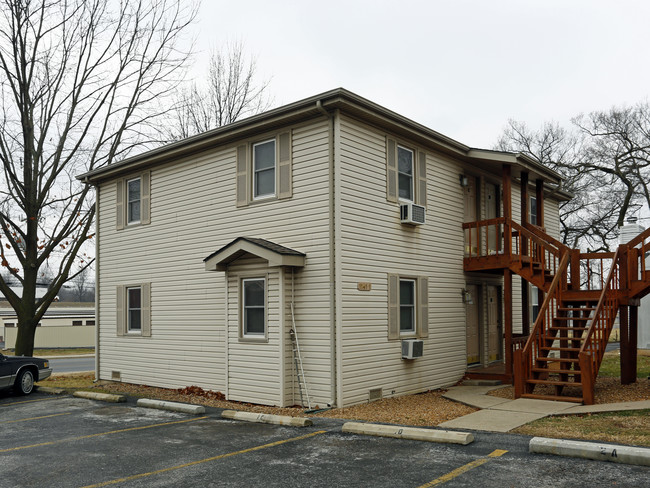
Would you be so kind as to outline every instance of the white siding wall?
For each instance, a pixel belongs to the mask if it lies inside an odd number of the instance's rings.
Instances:
[[[460,293],[465,281],[463,272],[463,236],[461,224],[463,216],[463,193],[458,181],[460,165],[447,157],[427,153],[427,181],[428,191],[427,224],[415,228],[400,224],[398,204],[386,202],[386,165],[385,134],[344,117],[341,124],[341,188],[342,250],[342,378],[343,405],[367,401],[369,389],[383,388],[384,396],[411,393],[452,384],[461,378],[465,370],[465,312]],[[387,341],[387,273],[425,276],[429,277],[429,336],[424,345],[424,357],[413,361],[401,360],[400,341]],[[372,291],[357,291],[357,282],[371,282]]]
[[[235,207],[235,144],[152,169],[151,174],[151,224],[116,231],[116,185],[113,180],[102,184],[99,190],[100,306],[100,378],[110,380],[112,371],[120,371],[122,381],[168,387],[198,386],[223,392],[226,388],[225,301],[225,272],[205,272],[202,259],[239,236],[260,237],[308,254],[305,268],[296,273],[296,316],[303,346],[305,370],[315,400],[321,404],[331,403],[330,361],[329,254],[329,139],[328,124],[324,120],[293,128],[293,195],[292,199],[262,202],[239,208]],[[135,282],[151,282],[152,337],[117,337],[116,332],[116,285]]]
[[[562,241],[562,238],[560,234],[559,204],[558,200],[549,199],[545,199],[544,205],[545,227],[548,234],[560,241]]]
[[[233,400],[273,405],[283,405],[280,379],[283,373],[280,360],[280,321],[281,299],[279,292],[279,270],[268,268],[266,261],[259,258],[250,257],[238,259],[227,271],[228,279],[228,398]],[[267,342],[248,342],[240,340],[241,314],[241,293],[240,282],[242,278],[265,278],[267,307],[266,311],[267,329]]]

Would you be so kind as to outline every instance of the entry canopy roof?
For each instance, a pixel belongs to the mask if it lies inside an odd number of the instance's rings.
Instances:
[[[250,254],[268,261],[269,267],[287,266],[296,267],[304,267],[306,254],[280,245],[261,238],[239,237],[204,259],[205,265],[205,269],[211,271],[226,271],[230,264],[246,254]]]

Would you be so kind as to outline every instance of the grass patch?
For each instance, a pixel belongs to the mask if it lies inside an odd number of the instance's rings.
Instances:
[[[61,356],[78,355],[95,354],[95,348],[35,348],[32,356],[39,357],[48,357]],[[14,350],[4,350],[3,353],[8,356],[12,356],[16,354]]]
[[[620,357],[618,353],[609,354],[609,353],[604,356],[598,375],[605,377],[620,377],[621,373],[620,366]],[[646,378],[650,376],[650,356],[646,356],[638,355],[637,360],[637,378]]]
[[[54,388],[71,389],[94,389],[95,384],[94,381],[94,373],[79,373],[77,374],[55,375],[37,383],[38,386],[45,386]]]
[[[516,429],[512,432],[529,435],[554,438],[564,438],[588,440],[603,441],[629,445],[650,446],[650,409],[631,411],[549,417],[532,422]]]

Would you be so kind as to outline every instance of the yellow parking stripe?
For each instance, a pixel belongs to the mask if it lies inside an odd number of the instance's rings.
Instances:
[[[1,421],[0,424],[11,423],[23,422],[25,421],[36,420],[54,417],[66,415],[70,415],[71,413],[72,412],[68,412],[64,413],[61,413],[48,415],[37,417],[27,418],[15,420],[5,421]]]
[[[501,450],[497,449],[491,453],[486,457],[478,459],[456,469],[430,482],[420,486],[419,488],[426,488],[439,485],[447,482],[470,470],[487,463],[492,458],[499,457],[508,452],[507,450]]]
[[[9,403],[6,403],[0,404],[0,408],[1,407],[20,404],[31,403],[49,401],[65,399],[65,398],[69,398],[69,396],[64,396],[62,397],[52,398],[33,400],[27,400]]]
[[[164,426],[191,422],[208,418],[207,416],[182,420],[149,425],[129,428],[105,432],[75,437],[53,441],[30,445],[22,446],[0,450],[0,453],[20,450],[37,447],[47,446],[60,443],[74,441],[107,435],[115,434],[124,432],[140,430]]]
[[[306,439],[327,432],[325,431],[318,431],[313,433],[274,442],[220,455],[204,459],[145,473],[130,476],[118,479],[108,481],[83,487],[84,488],[97,488],[134,480],[163,473],[208,462],[215,461],[237,455],[251,452],[280,445],[290,442]]]

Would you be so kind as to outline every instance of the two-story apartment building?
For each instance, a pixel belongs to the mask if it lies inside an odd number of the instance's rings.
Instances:
[[[527,283],[498,274],[466,271],[462,260],[480,246],[496,257],[505,251],[498,225],[484,236],[478,229],[463,228],[464,222],[505,217],[522,222],[533,219],[551,235],[559,235],[558,202],[568,197],[558,189],[560,176],[524,155],[473,149],[343,89],[336,89],[154,150],[78,177],[97,189],[97,378],[172,388],[194,385],[224,393],[227,399],[282,406],[301,403],[299,385],[306,385],[312,406],[345,406],[381,397],[419,392],[455,384],[471,368],[499,367],[508,379],[516,333],[528,329],[533,302]],[[404,359],[403,346],[415,348],[415,359]],[[293,330],[299,339],[300,358],[294,358]]]

